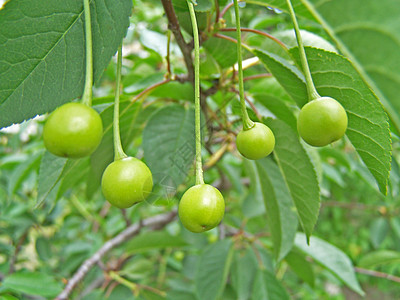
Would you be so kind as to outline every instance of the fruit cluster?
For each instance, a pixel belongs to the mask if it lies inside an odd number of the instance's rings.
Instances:
[[[67,103],[56,109],[49,117],[44,127],[43,136],[45,147],[52,153],[58,156],[69,158],[80,158],[91,155],[102,141],[103,127],[99,114],[91,107],[92,70],[89,59],[87,65],[87,78],[83,103]],[[225,209],[225,203],[222,194],[214,187],[204,183],[201,164],[200,125],[199,40],[193,4],[188,0],[189,10],[192,22],[195,54],[195,78],[196,138],[196,185],[188,189],[184,194],[179,204],[179,216],[184,226],[192,232],[202,232],[212,229],[220,223],[223,217]],[[115,159],[104,171],[101,183],[102,191],[106,199],[113,205],[119,208],[127,208],[146,199],[153,189],[153,181],[151,172],[144,162],[136,158],[127,156],[122,149],[119,130],[119,94],[121,75],[122,56],[121,47],[118,53],[117,76],[117,84],[114,111],[114,145]],[[319,96],[314,86],[308,66],[297,23],[290,1],[288,3],[293,20],[299,47],[301,60],[306,79],[309,101],[301,110],[298,117],[297,126],[299,134],[304,141],[313,146],[319,147],[327,145],[341,138],[345,133],[348,122],[346,112],[339,102],[332,98]],[[234,0],[237,30],[239,90],[242,112],[243,128],[237,135],[236,143],[238,151],[246,158],[253,160],[262,159],[273,152],[275,145],[275,136],[269,127],[259,122],[254,122],[249,119],[245,105],[244,95],[239,14],[237,0]],[[87,58],[92,55],[91,49],[87,47]]]

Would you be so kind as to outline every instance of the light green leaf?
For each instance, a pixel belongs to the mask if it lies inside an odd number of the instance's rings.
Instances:
[[[255,162],[258,173],[258,180],[260,184],[261,190],[267,213],[267,220],[271,233],[274,244],[274,248],[275,258],[279,261],[291,250],[298,225],[296,211],[293,201],[287,186],[279,168],[271,159],[266,158]]]
[[[50,297],[52,298],[62,291],[61,282],[57,282],[52,276],[47,275],[43,273],[34,272],[30,273],[24,272],[18,272],[10,275],[6,277],[2,283],[3,288],[8,288],[18,292],[24,293],[30,295],[36,295],[46,297]]]
[[[297,248],[314,259],[317,262],[329,270],[351,289],[361,295],[365,295],[364,294],[357,280],[351,260],[344,252],[334,246],[323,240],[315,237],[311,237],[309,246],[305,243],[305,235],[301,233],[297,233],[295,240],[295,244]]]
[[[154,182],[162,185],[167,188],[175,188],[184,181],[191,166],[194,160],[195,146],[194,110],[177,105],[172,105],[163,108],[157,111],[152,115],[145,128],[143,134],[143,142],[144,156],[148,165],[152,172]]]
[[[134,238],[126,245],[125,252],[129,253],[133,253],[144,252],[153,249],[160,249],[172,247],[176,248],[177,247],[183,247],[187,245],[183,238],[179,236],[173,236],[165,231],[154,231],[152,232],[146,232]]]
[[[361,258],[358,265],[363,268],[369,268],[384,264],[398,264],[400,261],[400,252],[388,250],[378,250],[380,251],[375,251],[367,254]]]
[[[196,294],[200,300],[215,300],[220,298],[224,290],[229,271],[231,264],[234,251],[233,245],[231,239],[226,239],[217,242],[206,247],[200,257],[197,267],[195,279]]]
[[[10,125],[49,111],[66,102],[81,96],[83,91],[85,68],[84,17],[82,1],[45,0],[38,2],[30,0],[8,1],[0,12],[0,127]],[[115,1],[111,0],[92,0],[91,7],[93,42],[94,70],[94,79],[98,80],[118,47],[128,28],[132,5],[132,0]]]
[[[274,155],[282,174],[283,178],[297,209],[299,220],[308,238],[310,237],[318,217],[320,202],[319,188],[317,176],[312,163],[309,157],[301,144],[297,135],[285,122],[279,120],[267,119],[265,123],[269,126],[275,135],[276,143],[274,151]]]

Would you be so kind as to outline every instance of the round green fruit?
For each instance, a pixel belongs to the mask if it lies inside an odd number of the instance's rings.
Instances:
[[[237,148],[240,153],[245,157],[249,159],[254,160],[260,159],[269,155],[273,151],[275,144],[275,138],[273,133],[270,128],[262,123],[255,122],[253,127],[247,130],[243,130],[237,135],[236,142]]]
[[[50,114],[44,126],[43,135],[44,144],[48,151],[58,156],[70,158],[79,158],[87,156],[93,153],[101,142],[103,131],[102,121],[98,113],[92,108],[81,103],[68,103],[59,107]]]
[[[146,199],[151,192],[153,187],[152,173],[145,163],[140,160],[133,157],[128,157],[123,159],[115,161],[109,165],[103,173],[101,185],[105,199],[118,208],[127,208]]]
[[[180,219],[185,228],[192,232],[199,233],[209,230],[217,226],[221,221],[224,215],[225,205],[223,197],[219,191],[211,185],[205,184],[200,184],[192,187],[185,192],[179,204],[179,208],[178,210]]]
[[[346,111],[340,103],[331,97],[322,97],[305,104],[300,112],[297,122],[298,131],[303,140],[307,143],[312,146],[320,147],[325,146],[343,137],[346,131],[348,122]]]

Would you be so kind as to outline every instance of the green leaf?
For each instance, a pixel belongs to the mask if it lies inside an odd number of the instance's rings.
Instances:
[[[184,239],[179,236],[173,236],[165,231],[155,231],[153,232],[147,232],[140,235],[132,239],[126,246],[125,251],[130,254],[133,253],[144,252],[153,249],[160,249],[174,247],[172,248],[183,247],[187,245]]]
[[[259,269],[256,274],[254,282],[252,296],[251,300],[257,300],[261,299],[266,300],[289,300],[290,298],[288,294],[280,282],[276,279],[275,275],[265,270]]]
[[[193,164],[195,152],[195,144],[194,111],[192,108],[187,108],[177,105],[172,105],[163,108],[155,112],[150,118],[143,132],[143,142],[144,156],[148,165],[152,172],[154,182],[160,184],[164,187],[169,188],[175,188],[184,181],[191,166]]]
[[[237,296],[237,300],[245,300],[249,298],[251,294],[252,285],[254,280],[255,274],[258,268],[258,264],[257,259],[253,250],[252,250],[250,246],[243,251],[235,251],[232,265],[231,276],[232,285],[236,292]]]
[[[357,280],[351,260],[344,252],[334,246],[323,240],[315,237],[311,237],[309,246],[305,243],[305,235],[301,233],[297,233],[295,240],[295,244],[297,248],[314,259],[318,263],[329,270],[351,289],[361,295],[365,295],[364,294]]]
[[[314,287],[315,279],[314,272],[310,262],[308,262],[302,254],[297,252],[298,251],[291,251],[285,258],[285,260],[288,264],[290,268],[294,271],[297,276],[312,287]]]
[[[264,203],[263,194],[261,188],[260,175],[259,177],[258,171],[254,162],[250,160],[244,159],[243,162],[245,171],[250,180],[250,187],[249,192],[242,204],[242,209],[243,213],[246,218],[252,218],[263,214],[267,211]]]
[[[301,144],[297,135],[285,122],[279,120],[267,119],[265,123],[269,126],[274,133],[276,141],[274,152],[275,157],[282,174],[284,180],[297,209],[299,220],[308,238],[310,237],[317,220],[319,211],[320,203],[319,186],[317,176],[312,163],[308,155]]]
[[[33,155],[25,162],[20,164],[19,165],[12,173],[8,183],[8,194],[11,199],[12,196],[17,190],[20,186],[23,181],[30,173],[33,169],[36,169],[39,164],[41,157],[44,153],[42,152],[37,153],[39,154]]]
[[[195,279],[196,294],[200,300],[215,300],[220,298],[224,290],[232,259],[234,251],[233,245],[231,239],[226,239],[217,242],[206,247],[200,257],[197,267]]]
[[[56,156],[47,151],[46,151],[42,158],[39,173],[38,194],[36,207],[37,206],[41,205],[46,198],[55,187],[60,180],[64,169],[67,163],[68,159]]]
[[[361,77],[350,61],[339,55],[319,49],[311,48],[306,48],[307,56],[315,85],[321,96],[329,96],[334,98],[341,103],[346,110],[348,117],[348,128],[346,134],[362,159],[376,180],[380,190],[383,194],[387,194],[387,185],[390,171],[391,153],[391,140],[387,116],[380,102]],[[298,49],[296,48],[289,51],[297,58],[298,56]],[[302,85],[304,89],[306,85]]]
[[[378,248],[382,243],[386,236],[389,231],[389,224],[385,218],[381,217],[376,219],[371,222],[370,231],[370,238],[374,248]]]
[[[255,162],[258,173],[258,177],[267,213],[267,220],[271,233],[274,244],[274,248],[275,258],[279,261],[291,250],[298,225],[296,213],[296,209],[294,206],[293,200],[279,168],[271,159],[266,158]]]
[[[398,50],[400,43],[400,36],[399,23],[400,7],[397,1],[383,0],[378,3],[373,0],[354,0],[350,1],[344,0],[329,1],[317,0],[302,0],[304,5],[323,27],[335,42],[339,50],[352,61],[357,71],[372,88],[384,105],[399,132],[400,126],[400,102],[398,96],[398,88],[400,84],[400,54]],[[370,11],[374,12],[371,17]]]
[[[284,101],[279,98],[269,94],[257,93],[259,94],[253,94],[253,98],[258,102],[259,102],[263,105],[279,119],[286,123],[290,126],[292,130],[297,131],[297,120],[293,113],[288,106],[286,101]]]
[[[379,101],[348,60],[334,53],[312,48],[306,48],[307,55],[310,67],[317,90],[323,96],[330,96],[336,99],[343,105],[347,112],[349,120],[347,135],[371,173],[375,178],[382,193],[386,194],[390,168],[391,152],[391,144],[389,128],[386,115]],[[275,56],[264,51],[254,50],[260,59],[273,74],[286,90],[300,106],[299,95],[306,101],[307,97],[305,83],[302,75],[297,76],[298,72],[294,67],[286,67],[282,61]],[[298,49],[294,48],[289,51],[297,58]]]
[[[375,251],[367,254],[360,259],[358,266],[362,267],[363,268],[369,268],[377,266],[384,264],[398,264],[400,261],[400,252],[388,250],[378,250],[380,251]]]
[[[78,0],[71,1],[53,0],[44,0],[37,3],[30,0],[8,1],[0,12],[0,72],[0,128],[16,123],[49,111],[66,102],[81,96],[83,91],[85,70],[85,47],[83,2]],[[99,80],[108,63],[120,44],[128,28],[132,5],[132,0],[115,1],[111,0],[92,0],[91,5],[92,28],[93,36],[94,80]]]
[[[222,39],[217,38],[215,37],[211,37],[204,43],[202,45],[207,51],[218,63],[222,68],[226,68],[232,66],[237,62],[236,47],[235,43]]]
[[[30,273],[26,272],[18,272],[10,275],[6,277],[2,283],[2,287],[11,289],[15,291],[31,295],[36,295],[46,297],[50,297],[52,298],[62,291],[61,282],[55,281],[53,277],[42,273],[34,272]]]
[[[274,54],[264,51],[255,49],[253,52],[273,75],[286,91],[293,99],[300,108],[307,103],[308,99],[307,91],[305,88],[305,80],[303,75],[298,69],[282,58]]]

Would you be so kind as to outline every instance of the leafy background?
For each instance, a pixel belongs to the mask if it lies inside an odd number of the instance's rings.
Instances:
[[[159,230],[143,228],[141,233],[109,252],[99,265],[94,266],[70,296],[74,299],[358,299],[363,295],[368,299],[397,299],[400,295],[399,283],[377,276],[390,274],[399,281],[400,240],[399,197],[398,85],[399,81],[399,8],[396,1],[306,1],[293,1],[303,31],[312,73],[319,93],[336,97],[349,113],[349,128],[346,138],[330,146],[318,149],[302,144],[296,134],[296,114],[306,100],[304,78],[298,66],[298,55],[285,1],[248,1],[241,10],[242,26],[270,33],[284,42],[289,50],[260,35],[243,32],[244,40],[254,51],[243,51],[246,58],[259,61],[244,70],[246,78],[267,73],[271,75],[245,80],[246,94],[256,110],[248,108],[252,119],[267,123],[275,133],[277,145],[273,156],[256,162],[243,159],[235,150],[234,137],[240,129],[240,109],[234,89],[236,82],[231,69],[236,60],[236,44],[216,36],[209,25],[215,18],[215,1],[204,0],[195,8],[202,31],[201,74],[203,93],[203,125],[205,180],[221,189],[228,205],[223,224],[212,231],[198,235],[189,232],[175,219]],[[105,129],[102,143],[90,159],[66,160],[46,153],[40,136],[45,116],[23,122],[81,96],[84,74],[84,33],[81,1],[51,1],[11,0],[0,11],[0,127],[20,123],[0,131],[0,299],[51,299],[57,296],[82,263],[89,258],[107,241],[124,231],[129,224],[175,210],[184,191],[194,183],[193,88],[185,79],[186,67],[176,40],[172,39],[170,60],[172,71],[181,81],[165,81],[166,67],[167,20],[160,1],[125,1],[91,0],[96,79],[94,107],[101,115]],[[101,174],[112,158],[112,120],[115,64],[111,59],[124,35],[123,87],[121,118],[122,142],[128,154],[144,159],[151,169],[156,183],[154,191],[146,202],[124,211],[108,206],[99,190]],[[184,1],[173,0],[186,42],[191,40],[191,29]],[[224,16],[226,27],[234,27],[233,9],[229,9]],[[151,93],[139,94],[149,87],[160,83]],[[228,1],[219,1],[221,11]],[[222,35],[233,36],[231,32],[219,31]]]

